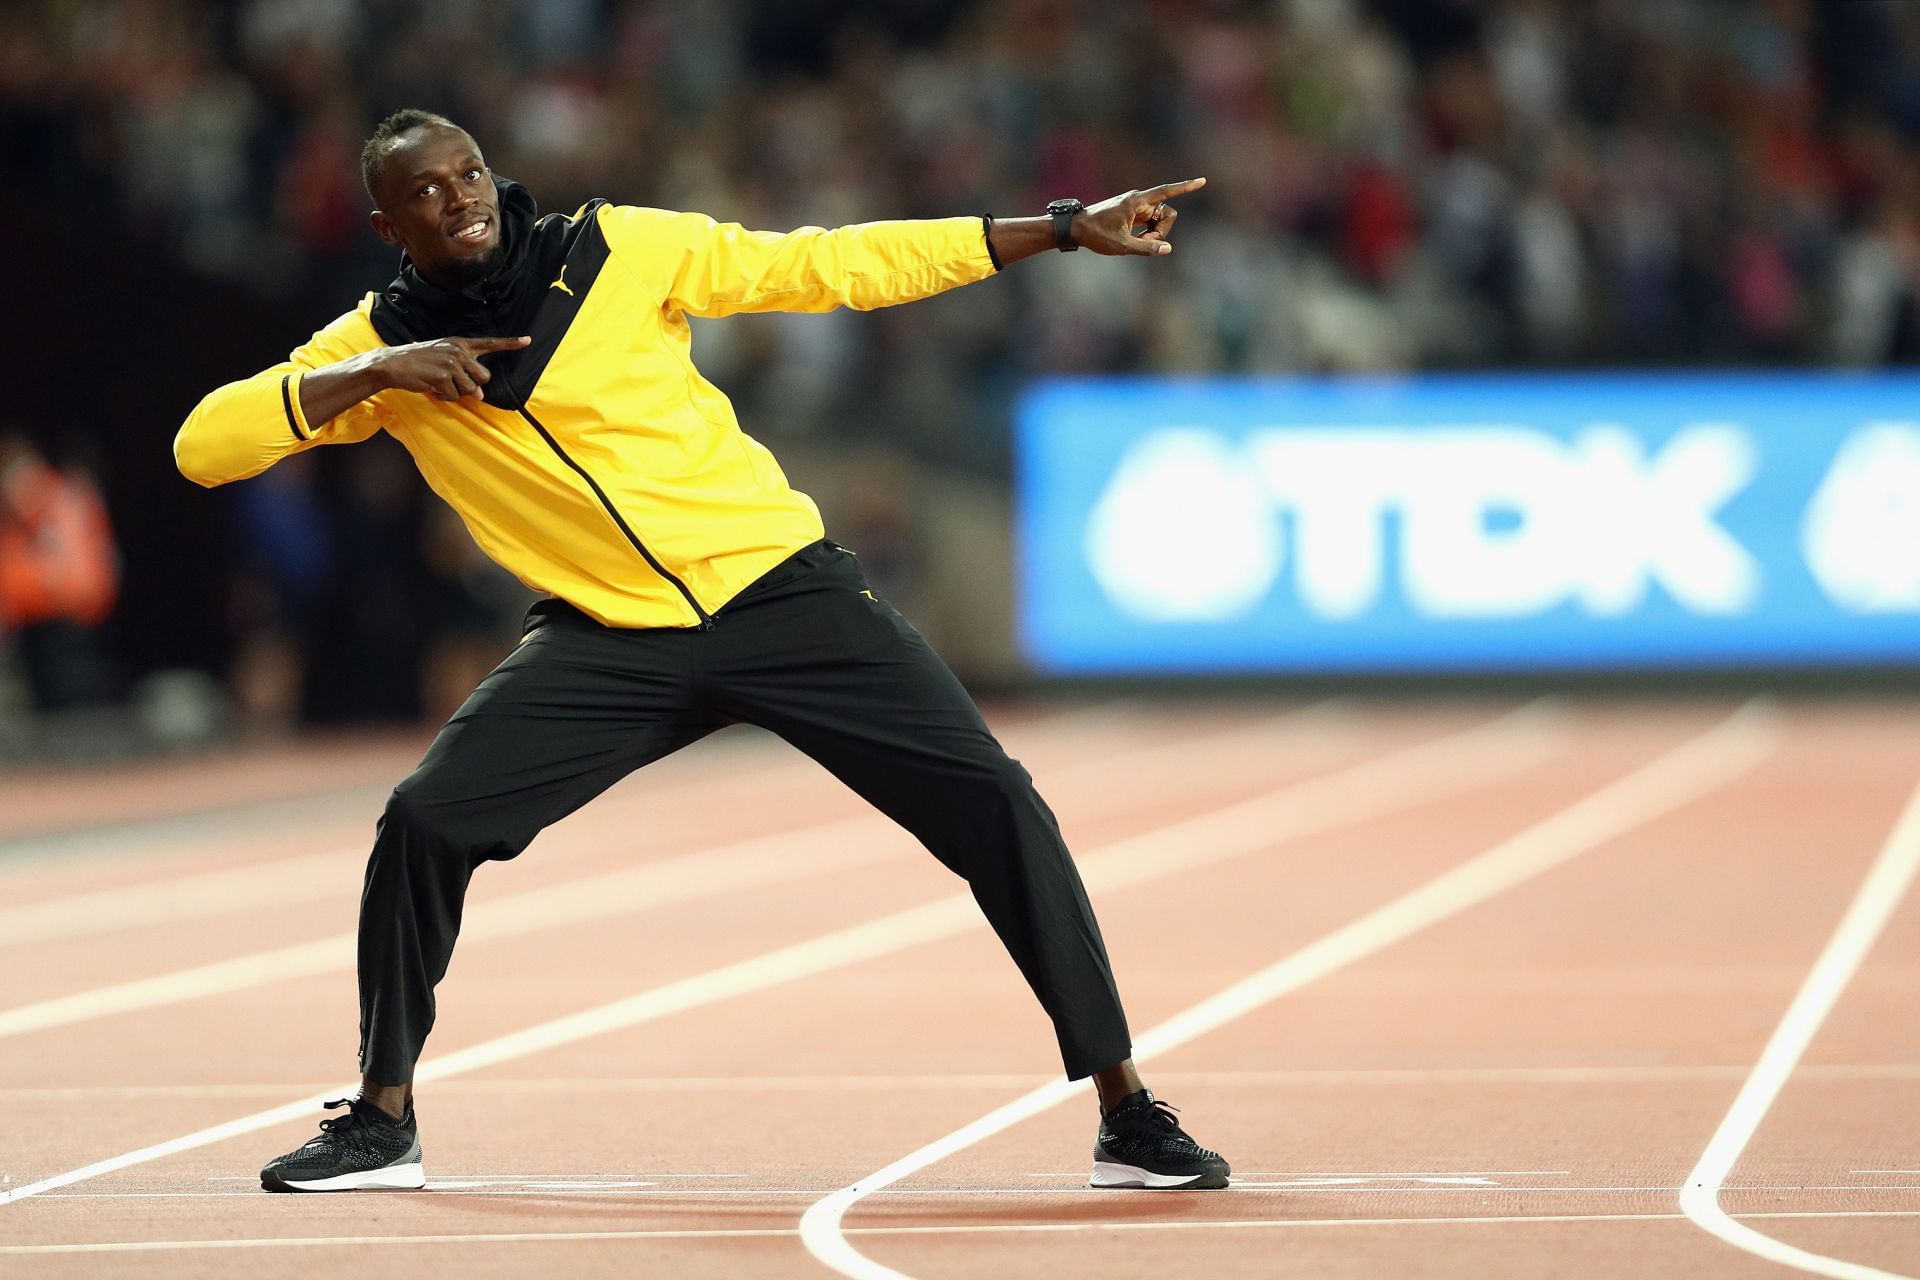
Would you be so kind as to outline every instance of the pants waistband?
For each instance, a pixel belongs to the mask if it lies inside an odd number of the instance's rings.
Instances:
[[[799,549],[761,575],[715,611],[715,615],[783,586],[842,557],[854,554],[830,539],[822,538]],[[528,611],[523,628],[523,635],[556,618],[570,617],[589,622],[593,621],[570,603],[557,597],[549,597],[535,602]]]

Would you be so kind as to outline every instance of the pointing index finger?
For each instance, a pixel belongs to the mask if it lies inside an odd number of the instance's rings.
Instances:
[[[1205,186],[1207,180],[1204,176],[1183,181],[1165,184],[1150,189],[1142,193],[1149,201],[1156,203],[1197,190]]]
[[[468,337],[456,339],[472,354],[479,355],[518,349],[527,346],[531,340],[527,335],[513,337]]]

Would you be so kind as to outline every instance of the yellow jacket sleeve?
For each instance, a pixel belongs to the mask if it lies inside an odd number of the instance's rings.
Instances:
[[[979,217],[877,222],[828,229],[805,227],[786,233],[754,231],[702,215],[611,204],[598,214],[612,255],[626,262],[666,308],[706,317],[758,311],[824,312],[843,306],[864,310],[916,300],[990,276],[996,268],[986,246],[984,221]]]
[[[316,428],[307,422],[301,408],[300,383],[305,374],[383,345],[366,316],[366,304],[323,328],[284,361],[248,378],[222,386],[204,397],[189,415],[174,440],[175,460],[183,476],[207,488],[257,475],[281,459],[319,445],[362,441],[387,425],[388,414],[373,400],[363,401]]]

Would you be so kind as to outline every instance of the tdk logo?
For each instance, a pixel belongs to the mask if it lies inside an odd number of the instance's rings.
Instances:
[[[1802,526],[1801,547],[1810,570],[1830,600],[1841,609],[1860,614],[1920,612],[1920,425],[1906,422],[1877,422],[1864,425],[1847,438],[1811,501]]]
[[[1763,458],[1753,435],[1737,423],[1702,421],[1685,426],[1655,447],[1624,426],[1599,421],[1565,438],[1521,425],[1277,427],[1232,434],[1176,427],[1144,435],[1117,465],[1085,524],[1086,562],[1104,595],[1124,613],[1147,623],[1224,623],[1248,614],[1285,586],[1302,614],[1331,623],[1362,619],[1395,594],[1418,616],[1439,620],[1523,619],[1565,608],[1598,620],[1631,615],[1658,591],[1689,615],[1735,619],[1758,609],[1769,586],[1761,559],[1726,527],[1722,513],[1757,480]],[[1866,422],[1845,439],[1802,513],[1799,543],[1806,570],[1833,605],[1850,613],[1920,611],[1920,425],[1904,422]]]

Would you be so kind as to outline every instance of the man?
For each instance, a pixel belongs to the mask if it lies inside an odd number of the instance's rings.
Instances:
[[[1196,1145],[1142,1085],[1099,930],[1051,812],[990,733],[966,692],[914,629],[869,589],[853,554],[826,539],[815,504],[789,486],[770,453],[740,431],[728,400],[692,366],[687,315],[882,307],[933,295],[1050,248],[1144,255],[1170,253],[1171,197],[1199,188],[1200,179],[1117,196],[1092,207],[1057,200],[1043,217],[886,222],[772,235],[693,215],[593,201],[570,216],[540,217],[527,191],[490,173],[474,139],[443,117],[411,109],[384,120],[362,151],[374,231],[404,253],[394,284],[321,330],[285,363],[211,393],[191,414],[175,442],[180,470],[204,486],[245,478],[302,449],[392,433],[486,552],[548,598],[533,606],[522,644],[483,681],[387,803],[366,873],[359,932],[362,1092],[308,1144],[266,1165],[262,1186],[283,1191],[424,1185],[410,1080],[434,1018],[434,988],[449,964],[468,880],[480,861],[515,858],[540,831],[632,771],[732,722],[758,723],[792,742],[909,831],[963,878],[1054,1023],[1068,1076],[1094,1078],[1102,1107],[1093,1185],[1211,1189],[1227,1185],[1227,1162]]]

